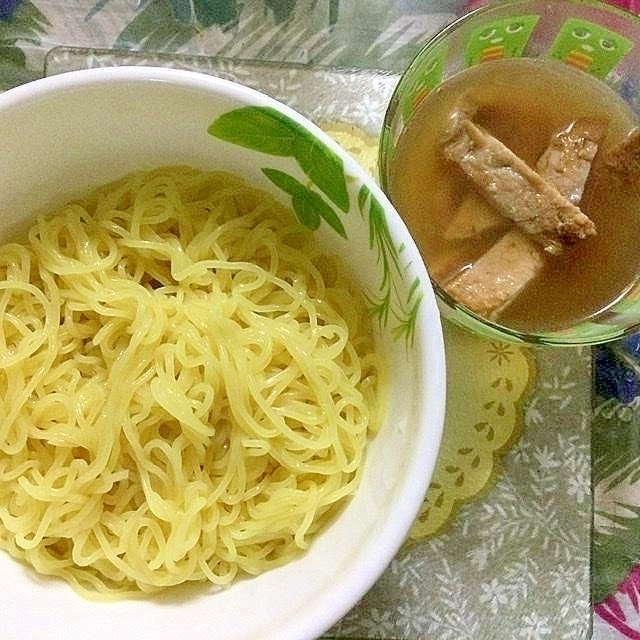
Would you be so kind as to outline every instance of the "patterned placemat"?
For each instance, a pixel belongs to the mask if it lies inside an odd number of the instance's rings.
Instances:
[[[410,535],[415,540],[427,538],[443,531],[461,505],[481,494],[497,475],[501,468],[500,455],[506,452],[520,437],[524,418],[524,402],[535,379],[535,364],[533,353],[527,349],[496,342],[488,342],[446,323],[444,329],[449,383],[447,395],[447,414],[442,445],[434,476],[422,509]]]

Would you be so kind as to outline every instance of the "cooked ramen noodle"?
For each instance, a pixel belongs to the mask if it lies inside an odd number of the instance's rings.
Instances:
[[[226,585],[238,577],[257,574],[296,557],[357,488],[368,438],[381,422],[383,374],[366,310],[338,261],[322,254],[290,211],[270,196],[226,172],[203,172],[181,166],[130,175],[47,217],[39,217],[23,243],[8,243],[0,248],[0,546],[44,574],[60,576],[86,596],[100,598],[154,591],[193,580]]]

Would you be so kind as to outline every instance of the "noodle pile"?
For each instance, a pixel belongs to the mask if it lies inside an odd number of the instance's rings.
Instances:
[[[381,371],[366,313],[337,262],[321,255],[291,212],[229,173],[170,167],[134,174],[92,193],[85,201],[69,204],[53,216],[38,218],[25,243],[0,246],[0,546],[41,573],[60,576],[86,596],[103,598],[156,590],[189,581],[205,581],[224,586],[240,575],[254,575],[296,557],[357,486],[367,438],[379,426]]]

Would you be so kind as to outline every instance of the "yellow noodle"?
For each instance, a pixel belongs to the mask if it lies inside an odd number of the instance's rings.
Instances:
[[[133,174],[35,222],[25,242],[0,246],[0,546],[41,573],[60,576],[88,597],[120,597],[198,580],[225,586],[241,575],[254,575],[297,556],[357,487],[368,436],[378,428],[382,409],[382,372],[364,306],[337,261],[322,255],[288,210],[231,174],[171,167]]]

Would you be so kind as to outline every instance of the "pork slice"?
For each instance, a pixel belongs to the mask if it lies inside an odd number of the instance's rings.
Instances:
[[[496,231],[505,225],[510,223],[488,203],[486,199],[474,192],[468,192],[463,198],[451,217],[443,233],[444,240],[451,241],[459,241],[473,239],[492,231]]]
[[[485,253],[471,265],[462,271],[444,286],[444,290],[457,301],[476,313],[494,321],[500,314],[520,293],[525,286],[540,273],[545,264],[545,260],[541,250],[527,235],[515,228],[503,236]]]
[[[447,282],[453,278],[473,261],[470,257],[468,248],[465,243],[460,242],[451,246],[448,251],[437,254],[428,258],[428,267],[429,275],[437,282],[441,284]]]
[[[460,118],[450,137],[443,147],[445,157],[458,164],[464,172],[476,185],[484,197],[504,216],[515,222],[518,226],[551,253],[562,252],[562,243],[583,239],[596,233],[595,225],[586,215],[500,141],[467,118]]]
[[[548,147],[538,160],[536,167],[538,173],[548,182],[554,185],[558,191],[576,206],[581,200],[585,185],[590,172],[592,162],[598,150],[600,142],[607,128],[607,121],[602,118],[585,118],[578,119],[565,128],[555,133],[552,138]]]
[[[640,126],[631,132],[624,140],[608,152],[606,159],[606,164],[611,169],[628,185],[637,187],[640,180]]]

